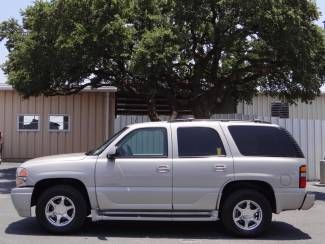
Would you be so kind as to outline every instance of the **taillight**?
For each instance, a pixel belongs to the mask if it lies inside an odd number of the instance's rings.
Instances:
[[[299,172],[299,188],[306,188],[307,182],[307,175],[306,177],[307,170],[307,166],[305,165],[301,166],[300,165]]]

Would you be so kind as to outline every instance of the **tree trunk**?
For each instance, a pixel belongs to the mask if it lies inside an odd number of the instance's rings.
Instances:
[[[209,101],[201,101],[204,99],[199,99],[196,101],[194,101],[191,107],[192,107],[193,114],[195,119],[209,119],[211,116],[210,108],[209,104],[205,103]]]
[[[176,119],[178,115],[177,111],[173,110],[170,117],[170,120],[175,120]]]
[[[192,109],[193,113],[195,119],[210,119],[211,115],[209,110],[208,112],[208,109],[204,106],[197,105]]]
[[[152,97],[148,100],[148,115],[150,120],[153,121],[160,121],[160,119],[156,109],[156,104],[155,99],[156,98]]]

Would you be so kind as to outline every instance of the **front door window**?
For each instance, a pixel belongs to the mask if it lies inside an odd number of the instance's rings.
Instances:
[[[131,132],[125,137],[122,140],[118,145],[117,154],[118,152],[118,157],[134,157],[138,158],[147,157],[168,157],[167,142],[167,132],[165,128],[145,128],[143,129],[137,129]]]

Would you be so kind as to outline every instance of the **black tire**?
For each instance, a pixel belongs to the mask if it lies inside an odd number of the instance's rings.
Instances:
[[[82,227],[85,221],[87,214],[87,204],[85,199],[81,193],[76,188],[66,185],[58,185],[47,189],[43,192],[37,200],[36,209],[36,216],[38,221],[43,228],[52,233],[59,234],[63,234],[72,232],[77,230]],[[73,203],[75,208],[75,213],[70,223],[64,226],[56,226],[49,221],[46,217],[45,210],[46,210],[46,206],[49,200],[57,196],[63,196],[69,198]]]
[[[272,220],[272,210],[269,202],[267,198],[262,194],[257,191],[253,190],[239,190],[232,193],[226,198],[223,204],[221,211],[221,220],[224,226],[228,232],[237,236],[244,237],[255,237],[260,235],[267,231]],[[237,226],[246,222],[243,220],[237,221],[237,225],[233,217],[233,212],[237,204],[245,200],[249,200],[257,203],[260,207],[262,214],[257,214],[257,218],[262,215],[261,222],[254,228],[254,222],[249,222],[253,224],[251,230],[244,229]]]

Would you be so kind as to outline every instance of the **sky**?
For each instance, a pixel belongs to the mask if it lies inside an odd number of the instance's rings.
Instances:
[[[8,19],[12,17],[21,21],[21,18],[20,11],[33,3],[33,0],[2,0],[1,2],[0,15],[0,22]],[[323,27],[323,25],[322,21],[325,21],[325,0],[316,0],[316,3],[322,15],[317,24]],[[0,42],[0,64],[1,64],[6,61],[7,51],[4,45],[4,42]],[[6,81],[6,77],[3,73],[1,69],[0,70],[0,83],[5,83]]]
[[[0,14],[0,22],[4,21],[12,17],[21,21],[21,17],[20,13],[21,9],[25,9],[27,6],[32,4],[34,0],[3,0],[1,1]],[[6,61],[7,51],[4,45],[4,42],[0,42],[0,64],[2,64]],[[0,69],[0,83],[5,83],[6,81],[6,77],[3,73],[2,69]]]

